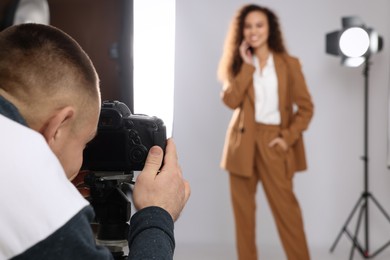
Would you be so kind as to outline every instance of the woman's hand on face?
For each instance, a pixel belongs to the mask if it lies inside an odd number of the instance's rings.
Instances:
[[[284,151],[287,151],[288,149],[288,145],[284,139],[279,137],[278,137],[274,139],[269,143],[269,147],[274,147],[276,145],[280,146]]]
[[[239,48],[239,50],[241,57],[245,63],[247,63],[253,65],[252,54],[250,50],[250,45],[244,40],[243,40]]]

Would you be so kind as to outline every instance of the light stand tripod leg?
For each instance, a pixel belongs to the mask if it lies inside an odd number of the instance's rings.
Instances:
[[[363,73],[364,77],[364,155],[362,159],[364,163],[364,191],[361,197],[358,202],[353,209],[332,247],[330,251],[333,252],[333,251],[341,236],[345,232],[352,239],[353,243],[350,259],[353,257],[354,248],[357,248],[364,258],[371,258],[376,255],[390,245],[390,241],[386,243],[375,252],[372,254],[370,254],[369,242],[369,213],[368,202],[370,197],[375,204],[390,223],[390,217],[384,209],[372,195],[369,191],[369,184],[368,186],[369,178],[368,170],[369,172],[368,161],[368,115],[369,117],[368,109],[368,105],[369,97],[368,99],[369,89],[368,87],[369,83],[369,76],[370,56],[367,56],[365,60],[365,65]],[[348,231],[347,227],[352,217],[356,211],[359,204],[361,200],[365,200],[360,211],[355,233],[355,237],[353,237]],[[359,244],[357,237],[359,232],[363,211],[364,213],[364,231],[365,235],[364,240],[365,246],[363,249]]]
[[[353,209],[347,219],[341,230],[338,235],[332,246],[330,250],[330,252],[333,252],[343,233],[344,232],[346,232],[347,228],[348,225],[359,206],[363,197],[360,197],[357,202],[353,208]]]
[[[374,203],[378,208],[383,215],[384,215],[388,222],[390,222],[390,217],[389,215],[379,203],[374,196],[370,193],[368,193],[368,199],[371,198]],[[369,255],[370,258],[372,258],[374,257],[382,251],[389,246],[390,246],[390,241],[389,241],[386,243],[381,247],[376,250],[373,254]]]
[[[389,221],[390,223],[390,216],[379,203],[372,194],[369,194],[369,198],[371,198],[375,204],[385,217],[386,217],[387,221]]]
[[[386,248],[389,246],[390,246],[390,241],[389,241],[386,243],[376,251],[372,254],[371,253],[370,258],[374,258],[375,256],[381,252]]]
[[[333,252],[339,241],[344,231],[353,243],[350,254],[350,260],[354,259],[353,258],[355,247],[359,251],[364,258],[373,258],[389,246],[390,246],[390,241],[387,242],[373,253],[371,254],[369,253],[368,242],[369,241],[368,237],[369,231],[368,226],[369,228],[367,216],[368,210],[368,200],[372,199],[373,202],[377,207],[381,213],[385,216],[386,220],[390,223],[390,216],[377,200],[372,194],[368,192],[364,192],[359,199],[355,205],[338,235],[329,252]],[[365,217],[364,221],[366,221],[365,228],[366,235],[365,239],[366,243],[366,248],[362,248],[358,240],[358,235],[360,230],[360,226],[363,219],[363,212]],[[347,228],[362,201],[364,201],[360,208],[356,226],[354,236],[349,232]]]
[[[347,231],[348,236],[349,236],[353,243],[351,249],[350,256],[350,260],[354,259],[353,258],[355,248],[357,248],[362,255],[364,256],[364,251],[360,245],[358,240],[359,230],[360,232],[360,227],[363,215],[367,210],[366,200],[362,205],[361,205],[359,213],[358,218],[356,225],[354,237],[352,237]],[[362,198],[364,198],[363,196]]]

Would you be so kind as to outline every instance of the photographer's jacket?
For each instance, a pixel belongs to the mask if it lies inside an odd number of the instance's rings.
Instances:
[[[67,178],[60,163],[47,144],[42,135],[27,127],[25,121],[13,105],[0,96],[0,206],[1,210],[0,219],[0,260],[7,259],[83,259],[114,259],[106,247],[96,246],[90,223],[94,217],[93,209]],[[173,221],[169,213],[159,207],[150,207],[137,212],[131,219],[129,238],[129,259],[172,259],[175,245],[173,231]]]

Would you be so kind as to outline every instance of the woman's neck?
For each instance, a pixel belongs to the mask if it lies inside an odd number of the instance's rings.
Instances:
[[[269,56],[271,52],[267,45],[263,47],[260,47],[256,49],[255,49],[254,53],[259,61],[260,70],[262,71],[266,64]]]
[[[266,62],[267,58],[268,59],[270,52],[270,48],[269,50],[268,46],[262,46],[264,47],[260,47],[256,49],[255,49],[254,53],[256,56],[260,61],[261,62]]]

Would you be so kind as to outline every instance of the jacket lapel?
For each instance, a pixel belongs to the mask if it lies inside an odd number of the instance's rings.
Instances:
[[[252,78],[252,85],[253,86],[249,87],[248,91],[249,99],[251,102],[254,108],[255,100],[255,94],[254,89],[253,76]]]
[[[281,115],[281,123],[284,127],[287,123],[287,100],[286,100],[288,88],[287,83],[287,67],[285,62],[281,54],[277,54],[275,53],[273,54],[275,69],[278,81],[278,86],[279,104],[279,108]]]

